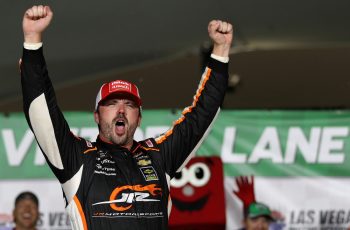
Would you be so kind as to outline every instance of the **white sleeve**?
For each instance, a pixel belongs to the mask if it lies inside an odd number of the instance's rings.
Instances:
[[[38,43],[27,43],[25,41],[23,45],[25,49],[30,50],[37,50],[42,47],[43,43],[42,42]]]
[[[229,57],[224,57],[213,54],[211,54],[211,56],[212,58],[224,63],[228,63],[229,61]]]

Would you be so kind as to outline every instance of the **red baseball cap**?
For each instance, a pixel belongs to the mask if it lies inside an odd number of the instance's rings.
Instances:
[[[127,81],[121,80],[115,80],[108,83],[103,84],[100,89],[97,95],[96,99],[95,110],[97,110],[98,106],[100,103],[102,101],[109,97],[109,96],[117,94],[124,94],[130,96],[135,101],[138,106],[142,106],[142,102],[140,96],[139,91],[136,85]]]

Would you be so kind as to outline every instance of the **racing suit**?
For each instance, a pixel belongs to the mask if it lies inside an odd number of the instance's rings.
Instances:
[[[65,119],[57,104],[53,87],[49,77],[43,54],[43,47],[36,50],[23,49],[21,68],[21,76],[25,116],[31,128],[49,166],[61,184],[66,205],[66,210],[70,218],[73,229],[101,229],[105,230],[114,229],[167,229],[169,215],[171,208],[171,201],[169,193],[170,179],[184,166],[200,145],[220,109],[227,86],[228,72],[228,64],[211,58],[201,80],[192,105],[184,110],[181,116],[167,132],[156,138],[152,138],[138,142],[134,141],[132,148],[129,150],[120,146],[103,142],[98,136],[96,142],[92,143],[71,133],[68,124]]]

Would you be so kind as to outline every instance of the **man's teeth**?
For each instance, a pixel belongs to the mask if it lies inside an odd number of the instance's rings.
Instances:
[[[125,125],[124,121],[117,121],[116,124],[116,126],[125,126]]]

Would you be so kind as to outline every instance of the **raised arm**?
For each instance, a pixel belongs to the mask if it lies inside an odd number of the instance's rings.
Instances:
[[[71,201],[78,188],[83,169],[83,152],[91,146],[83,139],[75,136],[70,132],[70,128],[58,106],[53,86],[50,79],[43,53],[42,40],[43,33],[50,23],[53,16],[51,9],[47,6],[33,6],[25,12],[23,20],[24,46],[21,65],[21,77],[24,112],[29,126],[33,132],[49,166],[62,185],[66,199],[68,204]],[[72,181],[78,182],[73,184]]]
[[[204,139],[209,132],[210,128],[219,112],[220,108],[222,104],[227,87],[228,77],[228,57],[232,41],[233,34],[232,29],[232,24],[217,20],[212,20],[208,26],[208,32],[213,44],[213,51],[198,87],[191,106],[184,109],[180,118],[176,121],[171,129],[156,139],[156,143],[162,148],[164,163],[167,173],[170,178],[174,177],[175,172],[181,170],[183,166],[187,163],[197,150]]]

